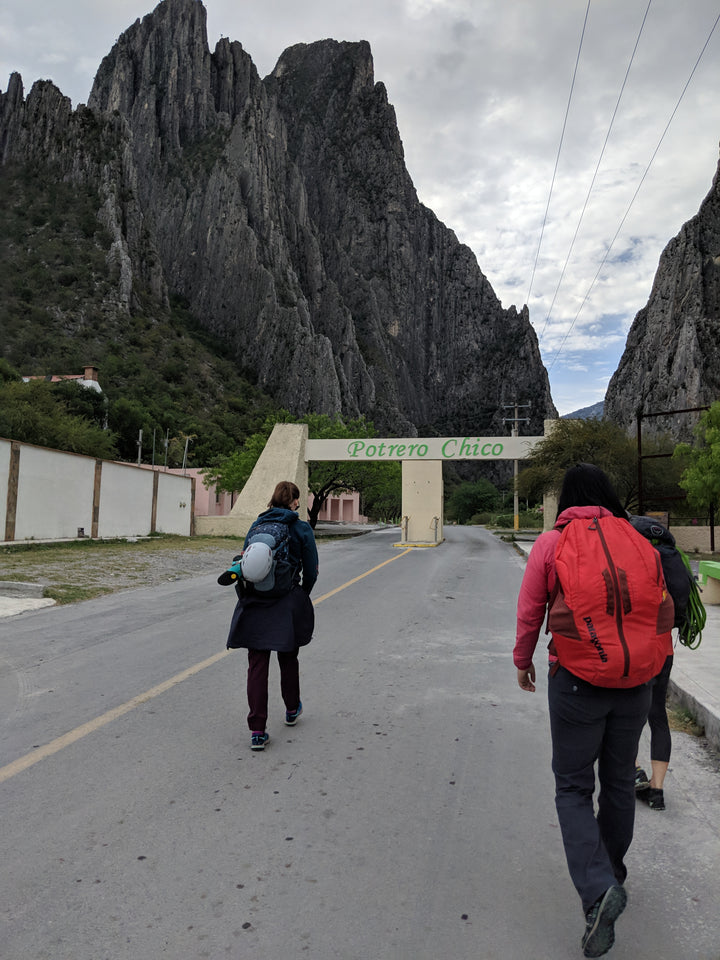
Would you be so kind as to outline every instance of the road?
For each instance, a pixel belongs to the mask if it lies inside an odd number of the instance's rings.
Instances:
[[[14,617],[0,624],[0,789],[3,867],[0,882],[0,956],[5,960],[221,960],[562,960],[581,957],[582,912],[565,866],[554,807],[544,676],[534,696],[518,690],[512,659],[515,602],[525,559],[482,529],[447,527],[447,542],[437,548],[405,550],[393,546],[396,530],[320,545],[321,576],[315,591],[317,626],[313,642],[300,654],[304,716],[295,728],[284,727],[276,663],[271,668],[269,744],[264,753],[251,753],[245,719],[245,653],[223,649],[235,595],[215,582],[218,573]],[[664,814],[639,808],[628,883],[630,906],[618,923],[614,960],[720,960],[720,771],[689,736],[676,735]]]

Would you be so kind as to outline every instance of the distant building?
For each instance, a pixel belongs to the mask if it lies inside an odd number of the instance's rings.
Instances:
[[[215,484],[205,487],[202,468],[193,467],[167,468],[162,466],[142,463],[137,465],[144,469],[190,477],[195,479],[194,516],[225,516],[230,513],[238,494],[218,490]]]
[[[23,382],[28,382],[32,380],[41,380],[47,382],[55,383],[67,380],[76,381],[79,385],[97,392],[101,393],[102,391],[98,381],[98,368],[94,366],[85,366],[83,374],[53,375],[31,375],[22,377]]]
[[[368,518],[360,513],[360,494],[357,490],[344,493],[332,495],[328,498],[318,516],[318,522],[368,523]],[[312,495],[310,495],[310,504],[312,504]]]

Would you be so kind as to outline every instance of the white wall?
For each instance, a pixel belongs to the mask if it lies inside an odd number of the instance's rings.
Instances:
[[[44,448],[22,445],[20,457],[20,476],[18,485],[17,512],[15,539],[21,540],[38,537],[41,530],[43,538],[50,539],[76,537],[78,528],[83,528],[89,536],[92,520],[94,477],[94,460],[56,451],[49,451]]]
[[[156,532],[169,534],[187,530],[187,536],[191,529],[192,511],[191,488],[192,478],[158,471],[158,486],[156,518]],[[187,482],[185,488],[178,484],[178,480]]]
[[[130,465],[103,461],[102,468],[98,523],[98,536],[102,538],[116,536],[136,536],[148,532],[147,525],[152,513],[153,483],[153,473]]]
[[[0,437],[0,538],[7,537],[8,516],[11,530],[8,539],[16,541],[32,539],[41,540],[76,538],[81,528],[85,535],[105,538],[147,535],[152,532],[189,536],[192,531],[192,478],[145,470],[132,465],[116,463],[26,444],[14,444]],[[13,445],[20,451],[17,475],[13,475]],[[99,463],[101,467],[96,483],[96,468]],[[94,512],[97,528],[93,532]],[[12,522],[13,507],[15,514],[14,526]],[[156,519],[153,525],[153,505]]]

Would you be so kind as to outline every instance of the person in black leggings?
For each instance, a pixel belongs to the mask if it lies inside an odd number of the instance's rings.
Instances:
[[[650,753],[652,773],[649,780],[644,770],[636,763],[636,797],[649,805],[651,809],[660,811],[665,809],[663,786],[669,763],[671,752],[671,737],[666,706],[666,698],[673,661],[673,655],[668,655],[661,672],[656,679],[653,688],[651,705],[648,717],[651,739]]]

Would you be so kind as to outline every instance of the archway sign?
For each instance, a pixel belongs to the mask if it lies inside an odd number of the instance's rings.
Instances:
[[[345,461],[364,462],[371,461],[402,461],[402,546],[436,546],[443,541],[443,491],[442,462],[452,460],[471,460],[489,462],[499,460],[526,460],[542,437],[512,437],[381,438],[313,440],[305,440],[305,461]]]

